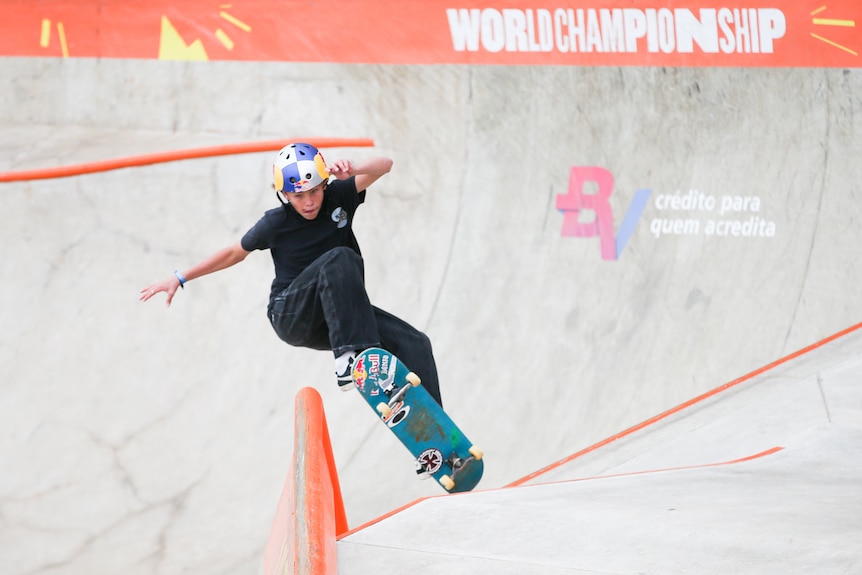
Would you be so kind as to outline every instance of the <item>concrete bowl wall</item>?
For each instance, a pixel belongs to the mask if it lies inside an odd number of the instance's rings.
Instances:
[[[291,137],[370,137],[376,148],[325,150],[327,158],[391,155],[394,171],[372,187],[356,221],[372,301],[426,331],[433,341],[446,408],[487,455],[484,489],[502,485],[861,320],[857,247],[860,242],[862,75],[855,69],[707,69],[338,65],[17,58],[0,60],[0,171],[31,169],[196,146]],[[268,254],[255,254],[238,267],[189,283],[170,308],[137,302],[138,290],[238,239],[276,199],[269,186],[270,153],[154,165],[63,179],[2,184],[0,319],[0,507],[5,522],[0,564],[9,573],[246,573],[257,567],[289,463],[294,395],[304,385],[321,389],[351,528],[421,496],[443,494],[439,486],[415,480],[407,454],[358,398],[335,390],[331,354],[287,347],[274,335],[264,316],[272,269]],[[566,218],[588,227],[596,214],[565,210],[572,168],[594,167],[614,178],[608,202],[617,259],[603,258],[600,238],[563,235]],[[588,181],[584,194],[603,191]]]

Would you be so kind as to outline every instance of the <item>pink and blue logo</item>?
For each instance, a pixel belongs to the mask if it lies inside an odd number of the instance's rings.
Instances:
[[[557,195],[556,208],[564,214],[562,237],[600,237],[601,259],[614,261],[618,259],[629,241],[650,197],[652,191],[648,189],[637,190],[627,211],[618,232],[615,233],[613,211],[609,201],[614,185],[613,175],[606,168],[596,167],[573,166],[570,172],[568,193]],[[586,193],[586,184],[595,184],[597,190],[593,193]],[[595,214],[592,221],[583,221],[583,212]]]

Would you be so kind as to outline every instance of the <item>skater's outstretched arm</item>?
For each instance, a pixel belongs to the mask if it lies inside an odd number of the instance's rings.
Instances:
[[[180,275],[184,282],[230,267],[244,260],[249,253],[238,243],[219,250],[187,270],[178,272],[164,280],[153,284],[141,290],[140,295],[140,301],[147,301],[157,293],[166,292],[167,296],[166,303],[169,307],[177,290],[181,285]]]
[[[379,178],[390,171],[393,163],[392,159],[385,157],[377,157],[357,162],[353,162],[343,159],[337,160],[328,166],[330,174],[340,180],[346,179],[352,176],[357,176],[355,181],[357,192],[360,192],[366,189]]]

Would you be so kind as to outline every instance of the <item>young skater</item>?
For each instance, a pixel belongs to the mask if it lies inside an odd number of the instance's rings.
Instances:
[[[442,405],[436,366],[429,338],[406,322],[372,305],[365,289],[363,260],[352,226],[357,207],[365,202],[367,188],[392,169],[392,159],[378,157],[355,163],[345,159],[339,159],[327,165],[318,149],[306,143],[294,143],[278,151],[273,166],[273,182],[281,206],[266,211],[261,219],[248,230],[239,242],[220,249],[194,266],[174,274],[141,290],[140,299],[145,302],[158,293],[166,292],[168,306],[184,283],[243,262],[251,251],[268,249],[274,262],[275,276],[271,286],[267,315],[276,334],[285,342],[294,346],[334,351],[337,384],[346,391],[353,387],[351,374],[353,361],[358,352],[369,347],[380,347],[392,352],[422,379],[423,386]]]

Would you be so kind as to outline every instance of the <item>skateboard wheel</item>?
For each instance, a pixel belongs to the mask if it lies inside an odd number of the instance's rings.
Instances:
[[[478,461],[482,459],[483,455],[483,451],[479,448],[475,446],[471,446],[468,451],[472,455],[474,459]]]
[[[413,387],[417,387],[421,384],[421,380],[418,375],[413,372],[409,372],[405,378]]]
[[[455,487],[455,483],[449,475],[444,475],[440,477],[439,482],[447,491],[451,491]]]
[[[390,407],[387,403],[382,403],[382,402],[377,405],[376,411],[385,418],[387,418],[391,415],[392,411]]]

